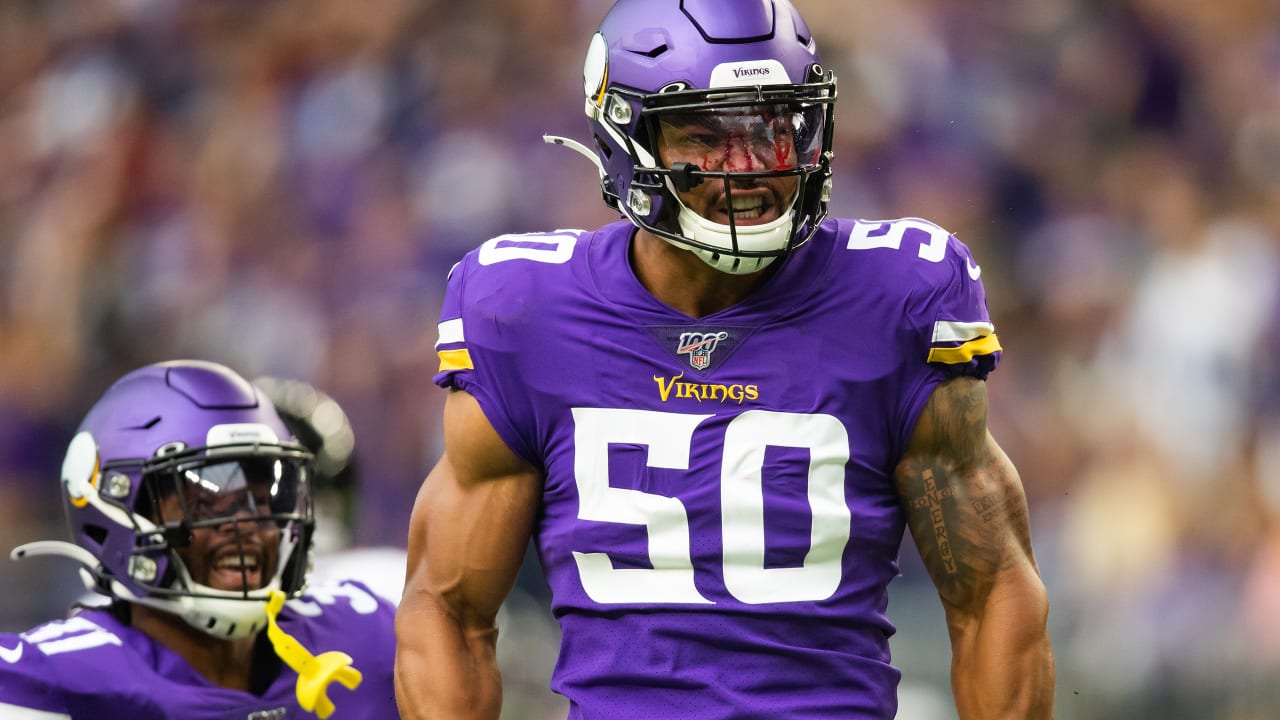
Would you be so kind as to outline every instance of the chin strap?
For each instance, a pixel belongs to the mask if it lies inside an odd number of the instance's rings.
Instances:
[[[327,687],[335,680],[353,691],[362,681],[362,674],[352,666],[353,659],[345,653],[337,651],[329,651],[316,656],[303,647],[300,642],[279,627],[276,619],[284,604],[286,596],[282,591],[273,590],[270,594],[266,610],[268,619],[267,634],[276,652],[282,660],[298,673],[296,696],[301,707],[323,719],[331,716],[335,708],[333,703],[326,694]]]

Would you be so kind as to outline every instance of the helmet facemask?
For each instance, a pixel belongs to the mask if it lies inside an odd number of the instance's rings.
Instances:
[[[717,269],[735,274],[754,272],[804,243],[825,214],[829,104],[802,101],[768,102],[765,88],[757,88],[749,93],[668,93],[651,100],[644,114],[660,167],[651,171],[661,182],[675,212],[674,224],[669,215],[658,223],[654,233],[686,247]],[[795,97],[788,91],[777,97]]]
[[[265,606],[272,589],[296,596],[304,584],[313,525],[309,471],[311,454],[296,445],[255,443],[225,445],[158,453],[157,457],[143,462],[127,461],[103,465],[103,474],[142,477],[132,512],[122,506],[133,525],[136,542],[126,566],[127,577],[106,577],[113,595],[177,615],[204,632],[223,638],[248,637],[266,625]]]
[[[810,68],[812,83],[692,90],[678,83],[648,95],[614,87],[603,100],[604,109],[595,118],[633,161],[625,193],[616,196],[617,206],[634,224],[696,254],[716,269],[735,274],[757,271],[806,242],[824,218],[830,194],[832,117],[835,98],[835,76],[816,65]],[[768,223],[756,223],[750,214],[756,206],[776,217]],[[694,209],[686,200],[691,193],[711,200]]]

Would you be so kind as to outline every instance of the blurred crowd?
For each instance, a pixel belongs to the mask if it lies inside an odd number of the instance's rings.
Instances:
[[[918,0],[795,0],[840,79],[833,214],[866,219],[921,215],[954,231],[977,255],[1005,357],[991,380],[992,430],[1019,468],[1028,491],[1038,559],[1053,601],[1051,624],[1058,664],[1058,718],[1274,719],[1280,697],[1280,383],[1280,5],[1272,0],[1025,0],[1021,2]],[[0,548],[65,533],[56,481],[64,449],[87,406],[119,374],[148,362],[185,356],[221,361],[250,376],[294,377],[326,390],[348,413],[360,459],[361,491],[350,529],[357,545],[402,546],[413,494],[439,453],[441,391],[432,386],[437,315],[447,269],[463,252],[495,234],[599,225],[617,217],[602,205],[594,171],[583,159],[542,142],[544,131],[586,139],[580,68],[587,43],[609,0],[5,0],[0,3]],[[891,603],[906,720],[950,718],[940,605],[908,542]],[[546,717],[545,686],[556,648],[536,573],[528,573],[506,622],[511,630],[508,717]],[[24,629],[79,592],[69,566],[0,562],[0,628]]]

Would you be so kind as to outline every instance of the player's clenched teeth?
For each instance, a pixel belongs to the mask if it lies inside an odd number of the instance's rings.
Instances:
[[[746,222],[759,219],[766,214],[766,202],[762,196],[755,195],[753,196],[732,196],[730,200],[735,222]],[[725,204],[718,208],[721,213],[728,217],[729,211],[729,205]]]
[[[764,203],[763,198],[756,196],[757,197],[734,198],[732,202],[733,209],[736,215],[744,219],[749,219],[758,217],[763,213]]]

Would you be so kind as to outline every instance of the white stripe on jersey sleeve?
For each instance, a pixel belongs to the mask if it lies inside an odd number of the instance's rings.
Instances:
[[[934,325],[932,342],[966,342],[981,337],[988,336],[994,332],[993,323],[987,322],[937,321]]]
[[[445,344],[464,342],[465,338],[462,317],[438,323],[438,333],[439,337],[435,347]]]
[[[73,720],[69,714],[55,713],[31,709],[0,702],[0,716],[6,720]]]

